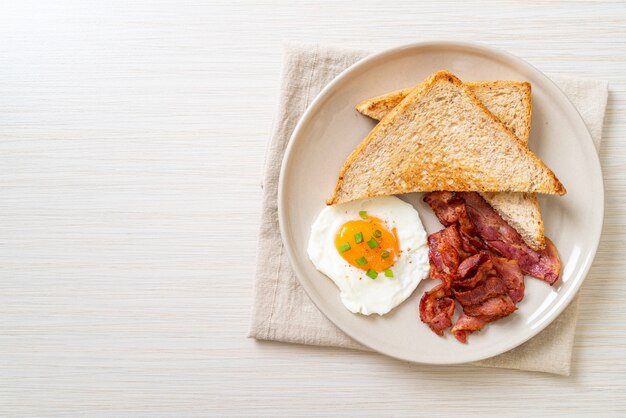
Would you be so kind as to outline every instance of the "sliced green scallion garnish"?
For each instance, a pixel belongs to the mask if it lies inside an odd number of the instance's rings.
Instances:
[[[385,251],[381,252],[381,257],[382,259],[386,259],[390,257],[390,255],[389,251]]]
[[[369,248],[373,249],[379,246],[379,243],[373,238],[368,241],[367,242],[367,246],[368,244]]]
[[[361,257],[357,259],[356,258],[356,263],[360,266],[367,264],[367,261],[365,257]]]
[[[368,219],[367,211],[359,211],[359,216],[363,219]]]
[[[374,238],[381,238],[382,236],[382,232],[380,230],[376,229],[373,234]]]
[[[384,272],[385,276],[389,278],[393,278],[394,276],[393,271],[390,269],[386,269]]]
[[[354,234],[354,237],[356,244],[359,244],[363,242],[363,236],[362,232],[358,232],[357,234]]]
[[[366,275],[372,279],[376,279],[378,276],[378,272],[372,269],[369,269],[366,274]]]
[[[351,249],[351,247],[349,243],[347,242],[342,244],[339,246],[339,250],[342,254],[343,253]]]

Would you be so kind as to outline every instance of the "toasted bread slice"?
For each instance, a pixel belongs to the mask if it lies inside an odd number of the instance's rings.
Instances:
[[[484,81],[466,82],[465,84],[487,108],[491,112],[503,122],[519,138],[527,144],[530,130],[531,102],[531,87],[529,82],[502,80],[495,81]],[[369,99],[363,101],[356,106],[357,111],[376,120],[380,120],[405,98],[414,89],[411,87],[389,93]]]
[[[458,78],[448,71],[439,71],[422,82],[399,104],[388,113],[350,155],[342,168],[333,194],[327,203],[335,204],[373,196],[442,190],[492,192],[506,191],[521,192],[536,192],[552,194],[565,194],[566,190],[550,169],[506,128]]]
[[[481,81],[465,83],[485,106],[490,111],[525,144],[528,144],[531,116],[531,85],[527,82],[499,80],[495,81]],[[544,227],[536,195],[532,193],[501,192],[503,193],[481,193],[487,202],[513,227],[518,231],[524,240],[532,248],[539,251],[545,247]],[[412,88],[407,88],[365,100],[356,106],[357,111],[374,119],[379,120],[385,116],[411,92]]]

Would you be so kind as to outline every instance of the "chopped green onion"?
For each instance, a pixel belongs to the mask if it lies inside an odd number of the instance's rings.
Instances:
[[[373,249],[379,246],[379,243],[373,238],[368,241],[367,242],[368,246],[372,249]]]
[[[386,269],[384,272],[386,277],[391,278],[395,277],[394,276],[393,271],[390,269]]]
[[[390,255],[389,251],[385,251],[381,252],[381,255],[382,259],[386,259],[390,257]]]
[[[377,238],[381,238],[382,236],[382,232],[380,230],[376,229],[373,234],[374,237]]]
[[[360,266],[367,264],[367,261],[365,257],[361,257],[357,259],[356,258],[356,263]]]
[[[372,279],[376,279],[378,276],[378,272],[372,269],[369,269],[366,274],[366,275]]]
[[[342,244],[339,246],[339,250],[342,254],[343,253],[351,249],[351,247],[349,243],[347,242]]]
[[[363,241],[363,236],[362,232],[358,232],[357,234],[354,234],[354,237],[356,244],[362,243]]]
[[[363,219],[368,219],[367,211],[359,211],[359,216]]]

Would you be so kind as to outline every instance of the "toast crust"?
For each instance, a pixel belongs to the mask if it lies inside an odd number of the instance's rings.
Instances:
[[[435,73],[421,83],[410,92],[401,103],[394,107],[353,151],[348,158],[341,169],[339,175],[333,195],[326,202],[330,205],[357,199],[390,193],[368,190],[367,194],[342,196],[342,187],[346,173],[370,143],[389,128],[394,123],[398,116],[408,108],[416,98],[425,93],[435,84],[439,82],[446,82],[451,83],[465,94],[472,104],[478,108],[492,123],[495,128],[511,139],[512,143],[517,147],[517,151],[524,154],[536,164],[549,179],[550,186],[537,190],[533,189],[527,190],[500,190],[496,187],[486,187],[482,185],[470,184],[459,178],[455,187],[456,191],[478,191],[482,192],[503,191],[530,192],[540,191],[545,193],[562,195],[566,193],[565,188],[550,169],[533,153],[526,147],[521,142],[496,116],[491,113],[466,85],[461,82],[455,75],[448,71],[442,70]],[[442,188],[440,183],[431,182],[431,184],[423,184],[418,187],[408,187],[401,192],[434,191]]]

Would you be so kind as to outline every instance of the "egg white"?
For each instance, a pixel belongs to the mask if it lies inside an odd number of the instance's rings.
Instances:
[[[327,207],[322,210],[313,224],[308,245],[308,256],[318,270],[326,275],[339,287],[341,301],[350,312],[368,315],[375,313],[381,315],[385,314],[400,304],[410,296],[418,285],[429,273],[427,235],[417,212],[413,206],[393,196],[381,196]],[[400,254],[391,268],[394,275],[392,279],[381,273],[376,280],[367,277],[366,272],[351,265],[344,260],[335,247],[335,238],[341,226],[350,220],[359,219],[359,211],[367,211],[369,215],[376,217],[384,221],[389,231],[396,229],[399,244]]]

